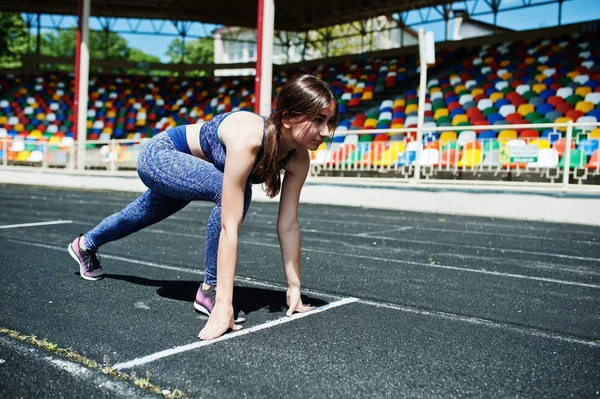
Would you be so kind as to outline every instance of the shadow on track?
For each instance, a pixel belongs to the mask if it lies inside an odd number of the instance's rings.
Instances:
[[[279,313],[284,312],[288,309],[285,300],[285,292],[260,288],[237,286],[234,287],[233,305],[235,312],[242,310],[247,314],[263,309],[267,308],[270,313]],[[157,294],[162,297],[191,303],[195,300],[195,296],[199,286],[199,281],[173,280],[156,280],[137,276],[113,274],[105,274],[104,278],[124,281],[143,286],[158,287]],[[315,306],[322,306],[329,303],[318,298],[302,295],[303,303]]]

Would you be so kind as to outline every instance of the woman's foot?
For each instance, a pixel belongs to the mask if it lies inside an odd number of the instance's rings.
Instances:
[[[68,249],[70,255],[79,265],[81,277],[87,280],[98,280],[103,278],[104,273],[101,267],[99,258],[96,251],[84,249],[82,235],[75,238],[72,243],[69,244]]]
[[[201,287],[198,289],[194,303],[194,309],[199,312],[208,316],[210,316],[215,304],[216,292],[216,287],[212,286],[202,283]],[[241,323],[246,320],[245,313],[241,310],[239,310],[235,318],[234,323]]]

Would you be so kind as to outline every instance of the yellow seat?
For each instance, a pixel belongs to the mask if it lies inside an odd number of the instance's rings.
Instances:
[[[375,118],[371,119],[366,119],[364,123],[363,128],[367,129],[376,128],[377,124],[377,119],[373,119]]]
[[[437,87],[433,87],[429,89],[431,95],[432,94],[436,92],[441,92],[441,88],[440,88],[436,86]]]
[[[530,113],[535,111],[535,108],[533,104],[520,104],[517,111],[520,115],[525,116]]]
[[[92,129],[93,127],[93,121],[91,120],[87,120],[86,125],[87,129]]]
[[[462,91],[465,91],[466,89],[466,88],[463,84],[459,84],[457,85],[456,85],[454,90],[455,90],[456,93],[458,93]]]
[[[546,85],[542,83],[538,83],[538,84],[533,85],[532,90],[538,94],[540,93],[548,87]]]
[[[376,162],[376,166],[388,166],[397,162],[398,154],[405,150],[405,141],[395,141],[391,142],[389,148],[385,149],[381,157]]]
[[[444,108],[439,108],[441,109],[437,109],[434,114],[434,120],[436,120],[436,121],[441,117],[449,116],[449,112],[448,109]]]
[[[363,93],[364,89],[364,87],[358,86],[360,87],[355,87],[353,91],[353,94],[359,93]]]
[[[502,143],[505,143],[518,137],[518,134],[516,130],[508,129],[504,130],[501,130],[497,136],[497,140]]]
[[[15,125],[13,129],[17,131],[18,132],[19,132],[23,131],[25,127],[22,123],[19,123]]]
[[[585,97],[586,95],[592,91],[592,90],[590,87],[586,86],[581,86],[577,88],[576,87],[575,93],[576,95],[580,95],[581,97]]]
[[[577,76],[581,74],[577,71],[572,71],[568,73],[567,72],[567,76],[572,79],[573,79]]]
[[[394,122],[393,124],[392,122],[391,128],[394,129],[400,129],[404,128],[404,124],[399,122]]]
[[[453,131],[444,131],[440,136],[439,140],[442,147],[446,144],[451,141],[455,141],[457,138],[457,133]]]
[[[506,81],[507,80],[509,80],[513,78],[513,73],[511,72],[507,72],[503,74],[502,73],[502,77],[501,75],[500,78]]]
[[[364,91],[362,95],[361,100],[372,100],[373,98],[373,92],[371,91]]]
[[[594,110],[594,104],[590,102],[584,101],[579,101],[576,105],[575,110],[577,110],[582,112],[585,114],[589,113],[593,108]]]
[[[508,66],[509,64],[510,66],[511,61],[509,60],[503,60],[500,64],[503,68]]]
[[[495,92],[491,94],[490,97],[489,97],[492,102],[493,103],[494,103],[498,100],[504,98],[504,93],[500,92]]]
[[[485,94],[484,90],[481,88],[474,88],[471,92],[471,96],[474,98],[479,95],[481,95]]]
[[[460,115],[455,115],[452,120],[452,125],[455,126],[462,122],[468,122],[468,116],[463,114],[458,114]]]
[[[560,117],[556,119],[555,119],[554,123],[567,123],[568,121],[572,121],[572,118],[568,117]],[[567,128],[566,126],[564,127],[558,127],[557,130],[559,130],[562,132],[566,132]]]
[[[530,140],[530,145],[535,146],[536,146],[540,149],[547,149],[551,148],[549,141],[545,139],[535,139],[531,141]]]
[[[600,128],[596,128],[592,130],[589,135],[589,139],[600,139]]]
[[[536,58],[532,57],[529,57],[525,59],[525,63],[529,65],[537,61]]]
[[[16,161],[23,162],[29,161],[28,160],[30,156],[30,151],[20,151],[17,156]]]
[[[482,160],[482,150],[478,149],[469,148],[464,150],[460,159],[457,166],[462,167],[473,167],[478,165]]]
[[[405,113],[408,114],[413,112],[417,112],[418,110],[418,105],[416,104],[408,104],[405,109]]]
[[[546,80],[546,76],[543,74],[538,74],[533,78],[539,83],[541,83],[545,78]]]
[[[3,124],[7,124],[8,120],[8,117],[4,116],[0,116],[0,124],[5,125]]]
[[[399,107],[404,107],[405,105],[405,100],[403,99],[396,99],[394,102],[393,106],[394,108]]]

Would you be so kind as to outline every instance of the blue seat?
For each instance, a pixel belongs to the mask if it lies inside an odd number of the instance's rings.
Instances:
[[[503,105],[507,105],[510,104],[510,101],[505,98],[501,98],[501,99],[496,100],[496,102],[494,102],[494,107],[498,109],[500,109]]]
[[[552,144],[559,139],[563,137],[560,131],[555,132],[551,129],[543,131],[541,137],[542,138],[547,140]]]
[[[414,164],[414,163],[416,159],[416,152],[414,151],[404,151],[399,158],[397,165],[400,166],[408,166]]]
[[[479,133],[477,137],[479,141],[480,140],[484,140],[495,139],[497,136],[497,132],[493,130],[487,130]]]
[[[487,118],[488,122],[491,124],[495,124],[497,121],[504,120],[504,118],[501,114],[497,113],[491,113]]]
[[[463,115],[465,114],[465,110],[464,112],[463,108],[459,107],[454,109],[450,112],[450,118],[452,119],[454,116],[459,115]]]
[[[600,121],[600,109],[596,108],[591,110],[590,110],[587,115],[588,116],[592,116],[596,117],[597,120]]]
[[[550,104],[546,103],[542,103],[542,104],[537,105],[535,109],[536,111],[537,112],[543,115],[547,114],[549,112],[553,111],[553,106]]]
[[[580,150],[584,152],[586,156],[586,157],[590,157],[594,151],[598,149],[600,145],[600,141],[595,139],[586,139],[588,140],[583,140],[579,143],[578,148]]]

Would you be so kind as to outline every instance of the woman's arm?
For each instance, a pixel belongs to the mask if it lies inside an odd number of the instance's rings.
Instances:
[[[308,151],[302,149],[295,155],[286,168],[281,193],[277,225],[277,229],[288,286],[287,294],[288,316],[292,315],[294,311],[304,312],[315,308],[303,305],[300,296],[301,281],[300,270],[300,258],[301,240],[298,219],[298,209],[300,193],[308,173],[310,162]]]
[[[216,338],[226,332],[228,328],[239,329],[233,322],[233,313],[232,302],[235,270],[237,261],[238,237],[243,217],[244,199],[246,182],[251,172],[258,151],[261,145],[262,135],[251,136],[244,140],[239,139],[240,130],[236,130],[237,139],[230,138],[228,133],[222,133],[221,137],[227,149],[227,158],[224,172],[221,205],[221,231],[219,241],[217,264],[217,285],[215,305],[207,323],[200,333],[198,338],[205,339],[211,339]]]

